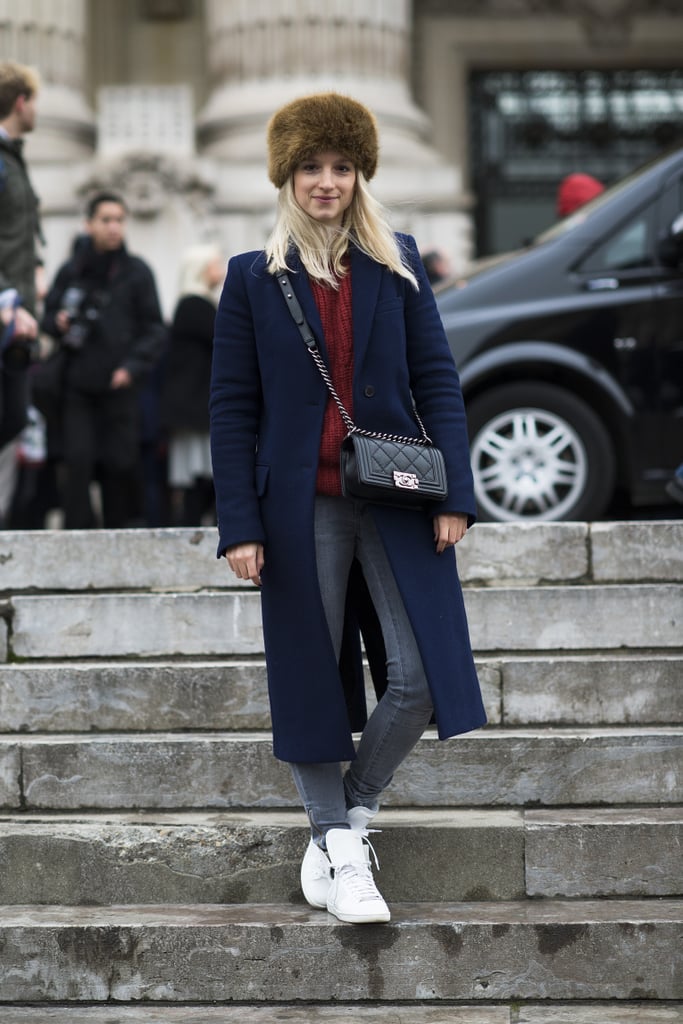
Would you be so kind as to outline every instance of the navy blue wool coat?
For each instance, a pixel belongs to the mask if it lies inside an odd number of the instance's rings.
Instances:
[[[263,252],[250,252],[231,259],[216,319],[210,405],[213,462],[217,501],[220,557],[228,547],[245,542],[263,542],[262,609],[275,756],[285,761],[320,762],[351,760],[354,756],[351,721],[319,591],[316,567],[313,522],[318,452],[328,392],[288,310],[277,280],[267,270]],[[445,453],[449,492],[447,500],[425,513],[373,505],[372,512],[412,624],[433,697],[436,721],[441,739],[481,727],[485,719],[453,549],[436,555],[431,517],[438,511],[467,513],[472,523],[475,513],[465,416],[459,380],[432,294],[412,237],[398,235],[420,284],[420,290],[354,248],[351,253],[354,364],[353,417],[359,426],[408,436],[420,435],[412,414],[413,395],[430,437]],[[290,281],[326,358],[321,322],[305,270],[295,256]],[[363,696],[356,693],[353,704],[364,706]],[[358,672],[355,686],[363,686]]]

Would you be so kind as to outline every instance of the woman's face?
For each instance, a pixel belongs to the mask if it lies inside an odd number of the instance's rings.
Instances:
[[[353,163],[339,152],[325,151],[314,155],[302,161],[297,167],[294,173],[294,196],[297,203],[306,213],[318,222],[331,226],[341,226],[345,212],[350,205],[353,198],[356,179],[356,172]]]
[[[225,265],[222,257],[217,254],[205,265],[203,272],[203,277],[209,288],[213,289],[223,282],[225,275]]]

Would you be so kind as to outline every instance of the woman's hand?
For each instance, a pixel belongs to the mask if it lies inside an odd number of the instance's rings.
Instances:
[[[258,587],[261,583],[260,575],[264,564],[264,551],[262,543],[249,543],[234,546],[227,549],[225,556],[234,574],[240,579],[249,579]]]
[[[122,388],[127,388],[131,386],[132,382],[132,376],[129,370],[124,367],[119,367],[113,373],[110,382],[110,388],[114,390],[118,390]]]
[[[0,321],[5,327],[14,321],[14,329],[16,337],[33,338],[37,337],[38,331],[38,325],[36,320],[25,308],[21,307],[13,308],[9,306],[0,311]]]
[[[437,554],[441,554],[447,548],[453,546],[464,537],[467,530],[467,524],[468,518],[466,514],[441,514],[434,517],[433,521],[434,527],[434,536]]]

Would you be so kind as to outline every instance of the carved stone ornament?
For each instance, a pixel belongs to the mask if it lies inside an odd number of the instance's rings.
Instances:
[[[124,156],[100,161],[91,170],[87,178],[78,189],[79,194],[84,197],[102,189],[112,189],[123,196],[132,215],[141,218],[152,218],[162,214],[172,195],[180,195],[199,212],[204,209],[215,190],[214,184],[207,179],[193,162],[150,153],[129,153]]]

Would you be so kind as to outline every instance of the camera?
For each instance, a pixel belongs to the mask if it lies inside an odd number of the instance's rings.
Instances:
[[[62,343],[64,347],[72,351],[80,351],[88,340],[94,325],[99,318],[99,310],[92,300],[88,301],[89,297],[87,290],[79,286],[72,286],[65,290],[62,301],[62,307],[69,317],[70,323],[68,329],[62,337]]]

